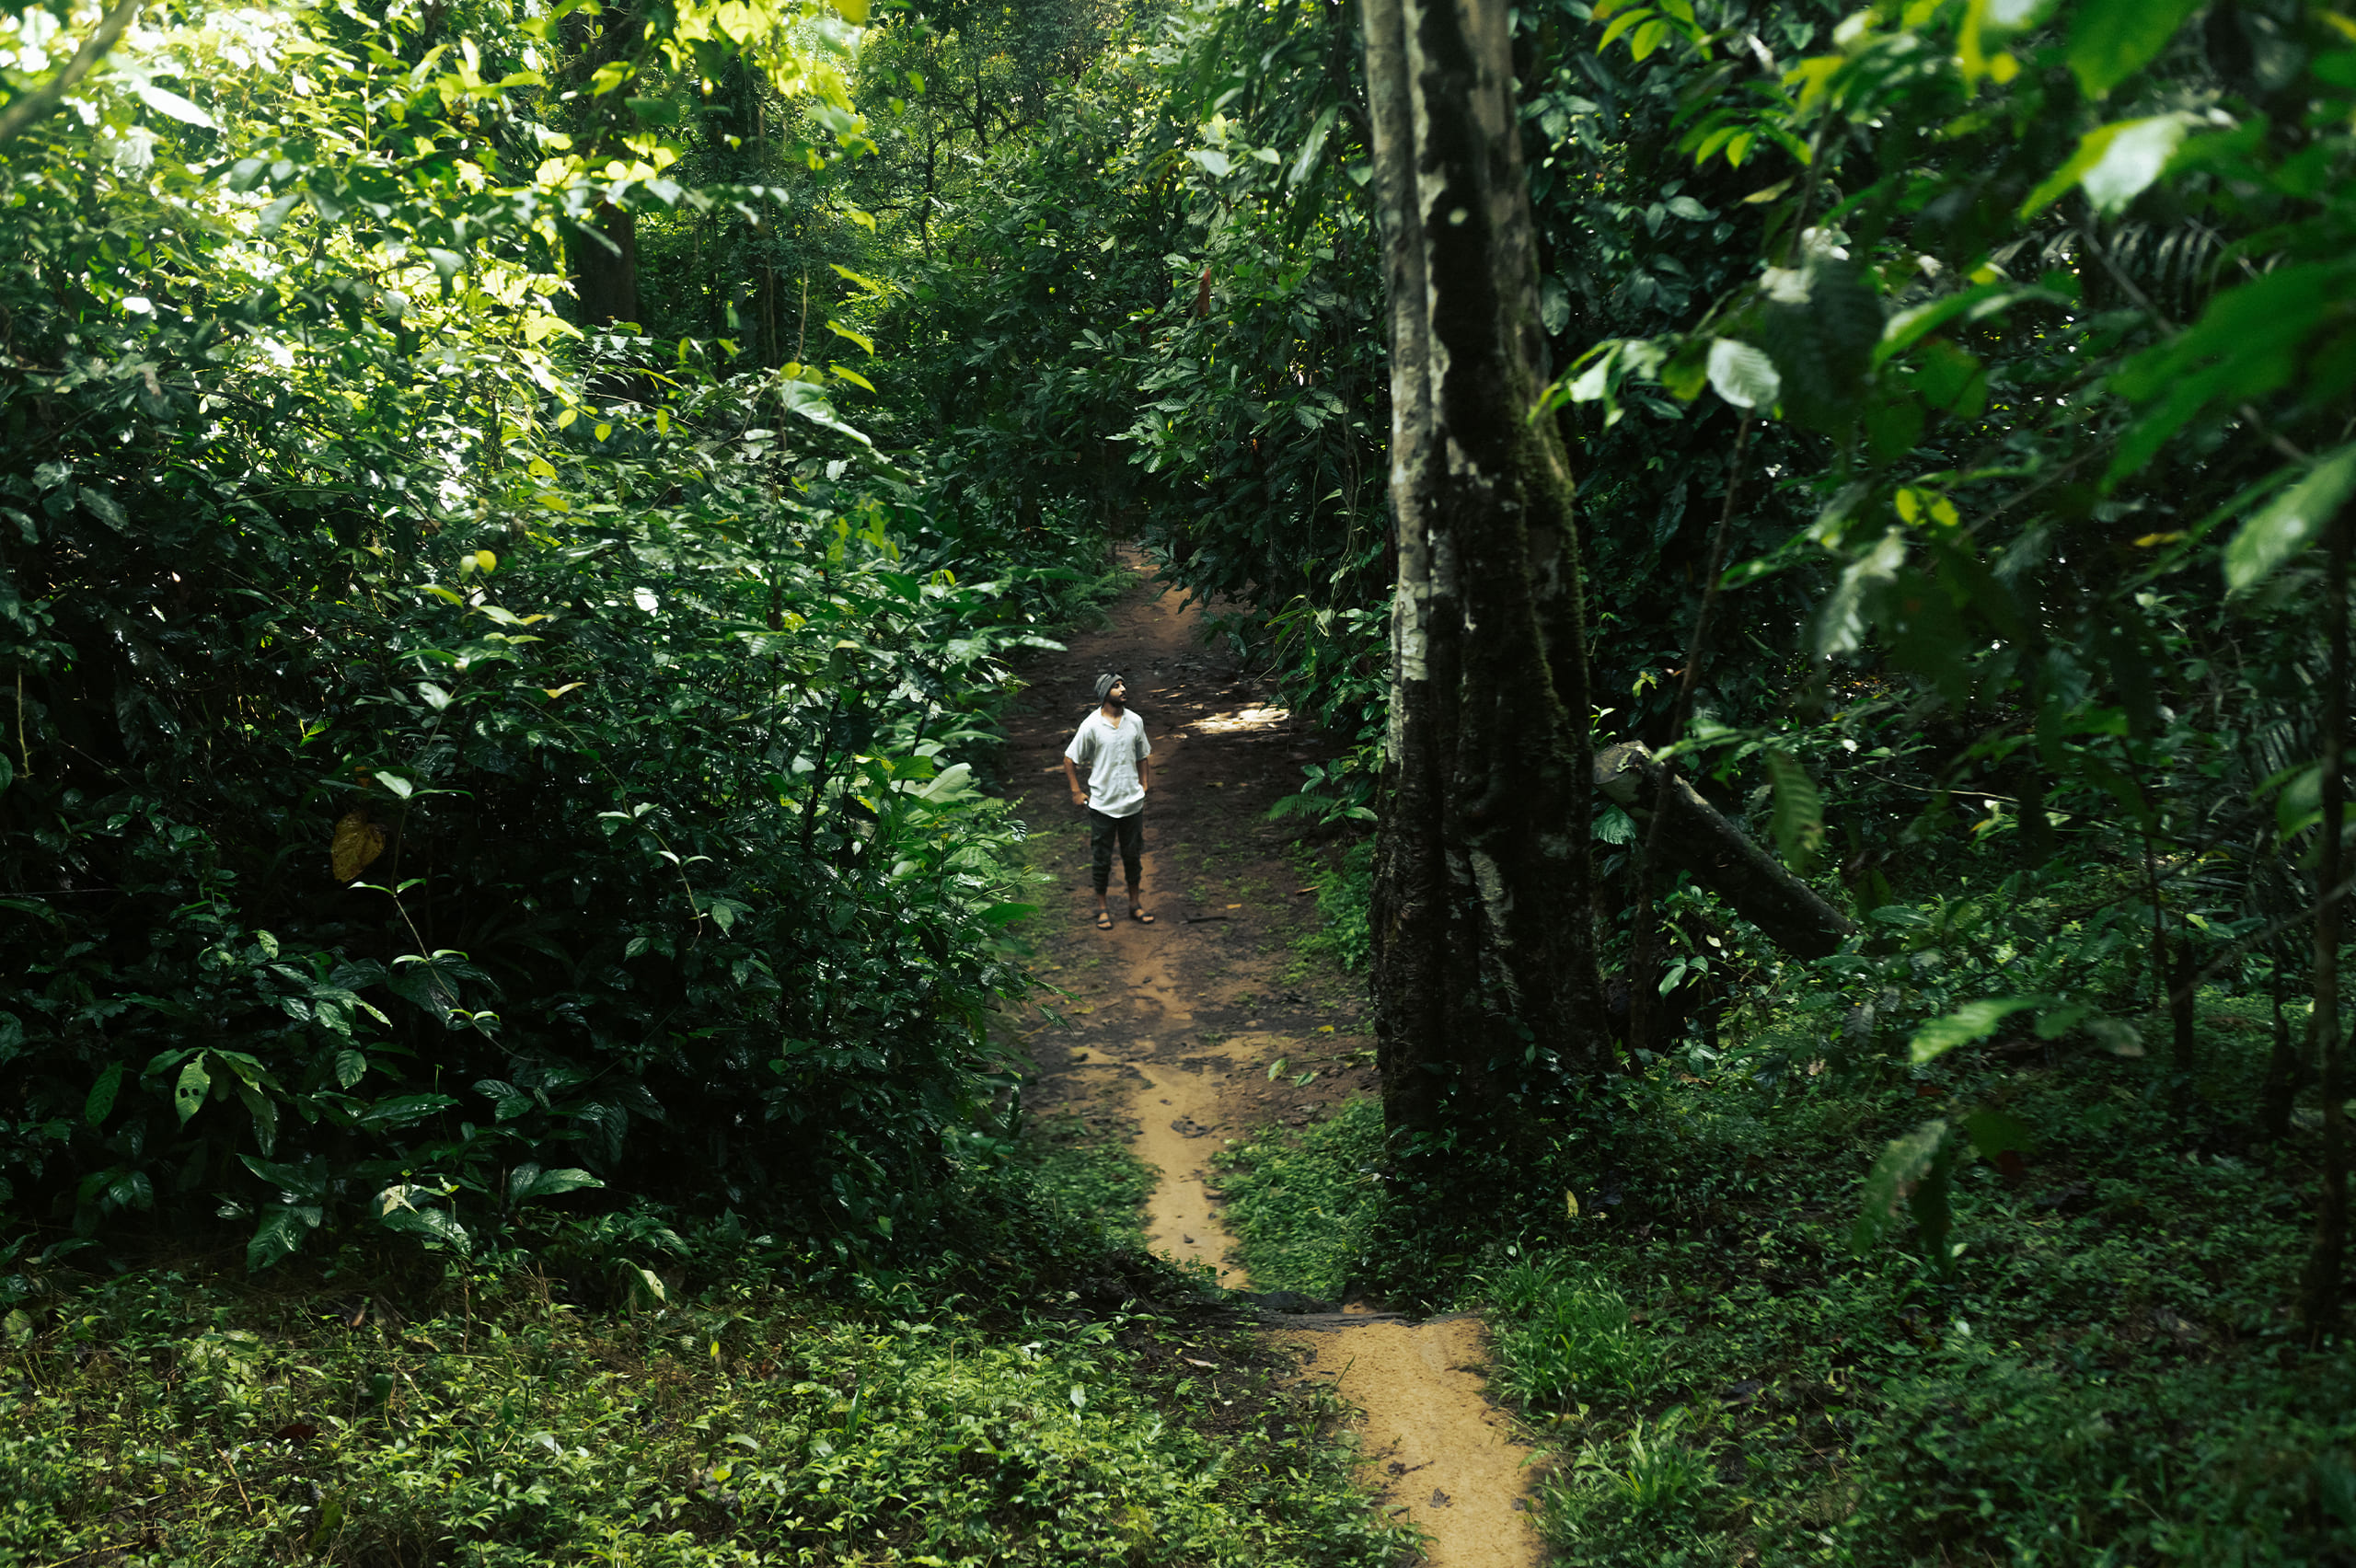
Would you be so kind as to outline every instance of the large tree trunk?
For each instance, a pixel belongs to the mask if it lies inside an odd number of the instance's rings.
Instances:
[[[1385,233],[1392,332],[1392,499],[1398,534],[1391,720],[1374,904],[1376,1020],[1387,1120],[1394,1131],[1504,1114],[1535,1079],[1600,1069],[1609,1055],[1591,916],[1589,702],[1568,464],[1553,421],[1530,419],[1542,381],[1534,253],[1514,100],[1508,9],[1502,0],[1366,0],[1366,54],[1378,190]]]

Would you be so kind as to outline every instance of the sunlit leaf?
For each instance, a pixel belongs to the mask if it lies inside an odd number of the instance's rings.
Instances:
[[[2241,593],[2264,580],[2281,565],[2319,540],[2333,519],[2347,506],[2351,491],[2356,490],[2356,444],[2349,444],[2325,456],[2304,478],[2280,494],[2239,528],[2225,547],[2223,567],[2228,589]]]
[[[1735,340],[1717,338],[1710,345],[1706,364],[1709,384],[1727,403],[1743,409],[1763,409],[1773,408],[1781,391],[1781,380],[1774,363],[1762,350]]]
[[[174,1100],[179,1120],[183,1125],[202,1107],[211,1086],[211,1077],[205,1066],[207,1053],[200,1052],[185,1063],[175,1084]]]
[[[2190,121],[2187,116],[2172,113],[2111,123],[2085,134],[2073,156],[2031,192],[2019,210],[2021,217],[2031,216],[2074,184],[2082,185],[2096,210],[2108,215],[2120,212],[2159,177],[2181,143]]]
[[[160,113],[187,124],[211,129],[216,123],[208,112],[183,96],[150,83],[143,82],[134,85],[133,90],[144,104]]]
[[[2050,998],[2040,995],[1975,1000],[1920,1026],[1910,1041],[1910,1058],[1916,1065],[1925,1064],[1958,1046],[1976,1042],[1992,1032],[2004,1019],[2019,1011],[2045,1005]]]

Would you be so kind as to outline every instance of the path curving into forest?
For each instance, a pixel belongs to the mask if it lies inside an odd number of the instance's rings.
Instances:
[[[1298,957],[1290,942],[1313,918],[1267,807],[1296,786],[1301,763],[1331,756],[1338,747],[1276,707],[1226,651],[1204,643],[1202,612],[1134,558],[1143,580],[1109,607],[1105,626],[1071,638],[1068,653],[1025,671],[1034,685],[1009,721],[1009,790],[1034,833],[1034,861],[1057,879],[1041,895],[1036,968],[1064,994],[1026,1041],[1039,1072],[1030,1096],[1036,1114],[1077,1116],[1089,1130],[1115,1132],[1159,1174],[1147,1225],[1154,1251],[1212,1270],[1226,1287],[1250,1288],[1222,1216],[1213,1153],[1265,1126],[1307,1126],[1347,1096],[1375,1090],[1360,986]],[[1534,1568],[1542,1556],[1526,1505],[1528,1449],[1484,1390],[1485,1343],[1479,1320],[1465,1314],[1419,1322],[1349,1302],[1342,1312],[1291,1318],[1270,1333],[1300,1355],[1302,1378],[1328,1383],[1362,1412],[1362,1480],[1429,1537],[1425,1561],[1436,1568]],[[1104,669],[1123,673],[1153,744],[1154,785],[1146,824],[1144,905],[1158,917],[1149,927],[1127,920],[1115,866],[1111,933],[1093,928],[1087,831],[1061,778],[1060,751],[1091,705],[1094,678]]]

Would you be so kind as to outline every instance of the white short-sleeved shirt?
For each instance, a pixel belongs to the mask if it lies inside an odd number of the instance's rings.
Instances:
[[[1147,795],[1138,775],[1138,765],[1152,750],[1140,719],[1133,712],[1124,712],[1117,721],[1107,721],[1100,707],[1082,722],[1064,754],[1084,776],[1090,809],[1117,819],[1140,813]]]

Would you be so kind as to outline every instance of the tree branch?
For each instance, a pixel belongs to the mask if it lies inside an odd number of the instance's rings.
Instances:
[[[55,109],[65,94],[81,81],[117,42],[144,8],[146,0],[120,0],[64,68],[42,86],[9,102],[0,112],[0,146],[5,144]]]

